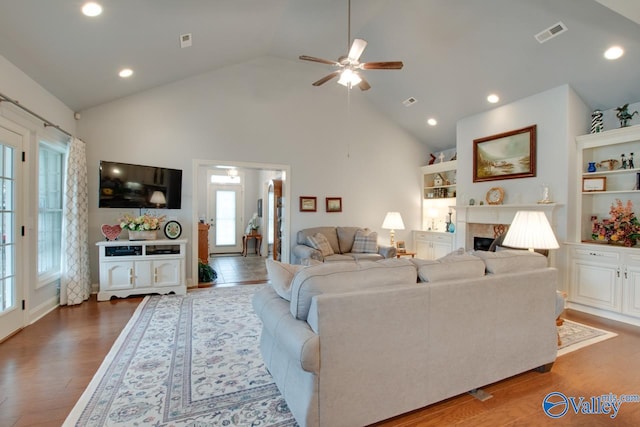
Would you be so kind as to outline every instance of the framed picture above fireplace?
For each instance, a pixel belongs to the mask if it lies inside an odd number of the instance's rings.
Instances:
[[[524,128],[482,138],[477,139],[473,141],[473,182],[478,182],[518,178],[536,177],[536,124]]]

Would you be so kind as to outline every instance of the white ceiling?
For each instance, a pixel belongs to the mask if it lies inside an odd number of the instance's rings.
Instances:
[[[402,127],[435,150],[455,146],[455,121],[495,107],[485,101],[490,92],[499,93],[502,105],[568,82],[591,108],[607,109],[640,99],[640,0],[352,0],[352,35],[370,42],[362,57],[362,61],[404,61],[402,71],[369,70],[365,73],[373,89],[360,94]],[[334,60],[347,52],[347,0],[102,0],[105,12],[98,18],[87,18],[80,13],[80,0],[0,0],[0,53],[77,112],[81,110],[160,85],[269,54],[295,62],[301,53]],[[569,31],[541,45],[533,36],[561,20]],[[332,70],[328,65],[303,62],[310,84]],[[612,44],[622,45],[627,53],[617,61],[604,61],[602,52]],[[193,33],[193,48],[179,49],[179,34]],[[135,75],[127,81],[117,77],[117,71],[126,65],[134,69]],[[407,108],[401,102],[411,96],[419,101]],[[435,117],[440,123],[435,127],[426,126],[427,117]]]

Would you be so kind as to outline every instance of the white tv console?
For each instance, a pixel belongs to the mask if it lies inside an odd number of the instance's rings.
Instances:
[[[100,287],[97,299],[101,301],[108,300],[112,297],[126,297],[132,295],[157,293],[162,294],[174,293],[180,295],[186,294],[185,258],[187,239],[180,240],[152,240],[130,241],[126,240],[102,241],[96,243],[99,249]]]

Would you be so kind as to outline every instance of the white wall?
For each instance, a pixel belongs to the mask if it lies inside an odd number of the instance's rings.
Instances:
[[[417,168],[427,162],[427,147],[404,132],[366,104],[366,92],[354,91],[350,93],[335,83],[318,88],[312,86],[313,77],[308,64],[272,58],[262,58],[205,74],[83,111],[78,127],[79,135],[86,141],[90,174],[90,238],[92,243],[102,238],[98,229],[102,223],[114,223],[122,211],[97,208],[97,164],[102,159],[163,166],[184,169],[182,210],[171,213],[182,222],[184,230],[191,230],[191,220],[199,214],[191,211],[192,187],[191,176],[192,158],[291,165],[291,233],[306,227],[321,225],[363,225],[379,231],[381,244],[387,241],[389,232],[380,229],[386,211],[397,210],[402,213],[407,230],[397,232],[398,240],[409,240],[410,230],[420,226],[420,186],[416,176]],[[299,213],[298,198],[304,195],[318,196],[319,211],[315,213]],[[324,213],[324,198],[328,196],[343,197],[343,213]],[[97,282],[97,255],[92,254],[92,279]]]
[[[37,244],[36,227],[38,202],[37,187],[37,145],[40,140],[57,141],[65,141],[69,138],[53,128],[44,128],[43,123],[32,116],[7,102],[1,102],[0,107],[0,115],[17,124],[25,131],[27,144],[24,148],[26,156],[23,193],[19,195],[26,211],[22,219],[26,228],[26,238],[22,241],[26,246],[26,254],[37,254]],[[0,56],[0,92],[53,123],[71,133],[76,132],[76,123],[71,110],[2,56]],[[38,284],[36,257],[30,257],[26,264],[26,269],[21,276],[20,286],[25,290],[27,303],[27,324],[36,320],[58,304],[58,282],[54,282]]]

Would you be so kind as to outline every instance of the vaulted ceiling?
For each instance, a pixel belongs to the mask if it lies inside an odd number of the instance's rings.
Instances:
[[[490,92],[500,95],[498,106],[560,85],[569,83],[592,109],[608,109],[630,102],[640,102],[640,0],[352,0],[351,35],[369,41],[361,61],[404,61],[402,71],[367,70],[365,74],[373,89],[365,92],[356,91],[402,127],[435,150],[454,147],[456,120],[496,107],[485,100]],[[105,12],[99,17],[89,18],[81,14],[79,0],[0,0],[0,54],[76,111],[188,77],[267,55],[294,61],[302,54],[335,60],[347,51],[347,0],[101,0]],[[327,65],[303,62],[310,84],[333,70]],[[542,44],[534,36],[561,21],[568,30]],[[613,44],[625,48],[625,56],[613,62],[603,58],[603,51]],[[194,46],[180,50],[179,36],[191,32]],[[125,81],[117,76],[118,69],[131,66],[135,74]],[[402,102],[411,96],[418,101],[408,108]],[[426,119],[437,118],[438,126],[427,126]]]

